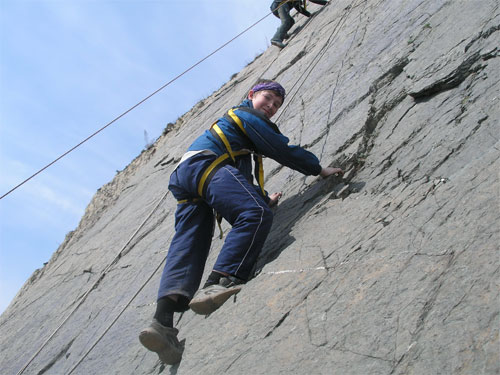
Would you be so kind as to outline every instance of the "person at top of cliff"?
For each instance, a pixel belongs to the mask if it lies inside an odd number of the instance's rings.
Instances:
[[[238,293],[249,278],[271,227],[273,215],[270,207],[276,205],[282,196],[281,192],[268,195],[263,186],[262,155],[269,157],[281,164],[307,175],[319,175],[325,177],[335,174],[344,174],[340,168],[322,167],[315,155],[299,146],[289,145],[289,141],[270,120],[284,102],[286,90],[277,82],[265,80],[252,87],[244,101],[238,106],[231,109],[192,143],[171,175],[168,188],[178,202],[175,218],[175,234],[171,242],[159,287],[156,310],[151,325],[142,331],[139,336],[140,342],[148,349],[157,353],[161,361],[167,364],[175,364],[181,360],[183,348],[177,338],[178,330],[173,327],[174,312],[183,312],[191,308],[195,313],[207,315],[219,308],[232,295]],[[211,244],[215,224],[214,211],[230,223],[232,228],[228,234],[211,272],[202,288],[198,291]],[[255,161],[255,176],[259,185],[252,184],[252,153]]]
[[[289,37],[287,33],[295,23],[294,19],[290,14],[291,9],[294,8],[300,13],[310,18],[311,13],[306,10],[305,3],[306,0],[274,0],[271,5],[270,8],[274,15],[280,19],[281,23],[271,40],[271,44],[283,49],[286,45],[282,42]],[[325,0],[309,0],[312,2],[321,5],[325,5],[329,2]]]

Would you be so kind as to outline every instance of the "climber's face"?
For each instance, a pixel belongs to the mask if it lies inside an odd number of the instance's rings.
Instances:
[[[281,106],[283,102],[283,98],[274,91],[270,90],[263,90],[255,92],[251,90],[248,95],[248,97],[252,102],[254,109],[261,111],[266,117],[270,119],[278,110]]]

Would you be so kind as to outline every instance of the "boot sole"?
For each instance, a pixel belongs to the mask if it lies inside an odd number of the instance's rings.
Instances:
[[[285,45],[287,44],[281,43],[282,44],[275,42],[271,41],[271,44],[281,49],[282,49],[287,46]]]
[[[161,337],[157,334],[153,332],[147,331],[142,331],[139,335],[139,339],[142,345],[146,348],[151,351],[158,352],[164,349],[165,345],[165,344]]]
[[[178,353],[176,350],[172,350],[164,341],[159,335],[153,332],[147,331],[142,331],[139,335],[139,339],[142,345],[146,348],[151,351],[156,352],[160,360],[164,363],[169,365],[173,365],[179,363],[182,357],[182,353]]]
[[[194,299],[190,302],[189,306],[193,312],[197,314],[204,315],[210,314],[215,311],[225,303],[231,296],[236,294],[240,292],[241,288],[240,286],[236,286],[220,292],[200,297]]]

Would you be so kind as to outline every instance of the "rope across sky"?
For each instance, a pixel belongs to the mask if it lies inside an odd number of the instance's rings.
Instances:
[[[209,54],[182,72],[149,95],[106,124],[83,140],[71,148],[27,178],[0,196],[0,200],[7,196],[45,170],[76,149],[117,121],[133,110],[141,105],[159,92],[190,71],[212,56],[242,35],[254,27],[273,13],[270,12],[247,28],[226,42]],[[281,6],[291,0],[286,0]]]

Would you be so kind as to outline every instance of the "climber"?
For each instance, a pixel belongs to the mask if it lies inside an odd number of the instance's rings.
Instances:
[[[274,0],[271,5],[270,8],[274,15],[280,19],[281,23],[271,40],[271,44],[280,48],[284,48],[286,46],[283,42],[284,39],[288,39],[289,35],[287,33],[295,23],[293,17],[289,14],[293,6],[299,13],[300,13],[310,18],[311,13],[306,10],[305,3],[306,0]],[[309,0],[312,2],[321,5],[325,5],[329,2],[326,0]]]
[[[269,120],[279,109],[285,98],[285,89],[277,82],[265,80],[252,87],[244,101],[238,106],[233,108],[193,142],[171,175],[168,188],[178,201],[175,217],[175,234],[171,242],[160,283],[156,310],[151,325],[140,333],[139,339],[146,348],[157,353],[161,361],[167,364],[175,364],[181,360],[183,348],[177,338],[178,330],[173,327],[174,312],[183,312],[191,308],[195,313],[207,315],[219,308],[230,296],[238,293],[249,278],[271,227],[273,216],[270,207],[276,205],[282,196],[281,192],[268,195],[263,186],[263,175],[261,154],[306,175],[319,175],[325,178],[334,174],[344,174],[340,168],[322,167],[315,155],[299,146],[288,145],[289,139],[280,133],[278,127]],[[232,225],[206,283],[198,292],[214,230],[214,210]],[[259,187],[252,184],[252,153],[255,161],[255,174]]]

